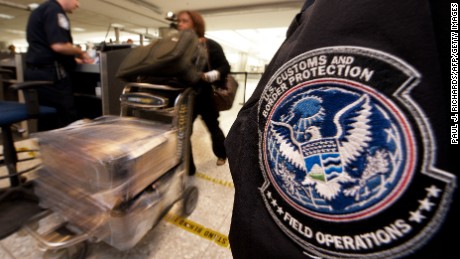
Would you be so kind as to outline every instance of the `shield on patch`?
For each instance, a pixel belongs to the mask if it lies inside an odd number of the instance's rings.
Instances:
[[[343,172],[343,168],[339,151],[338,146],[337,139],[333,138],[323,138],[325,139],[316,140],[307,142],[302,145],[302,152],[304,159],[307,171],[307,176],[319,181],[323,181],[326,182],[335,178],[341,173]]]

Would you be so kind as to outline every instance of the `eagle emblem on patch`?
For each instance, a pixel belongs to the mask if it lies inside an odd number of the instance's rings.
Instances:
[[[325,258],[348,257],[359,258],[399,256],[409,253],[424,244],[438,227],[447,210],[455,185],[455,176],[432,167],[435,149],[431,129],[421,109],[411,97],[410,92],[422,79],[420,74],[408,64],[394,56],[375,50],[357,47],[344,46],[319,49],[299,55],[280,67],[268,82],[259,102],[259,152],[262,170],[265,181],[260,190],[267,209],[275,222],[286,235],[305,250],[306,254]]]

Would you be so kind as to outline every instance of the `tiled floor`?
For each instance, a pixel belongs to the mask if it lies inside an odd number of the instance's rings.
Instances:
[[[191,215],[186,218],[177,218],[178,206],[173,207],[167,216],[163,219],[153,228],[132,248],[126,251],[120,251],[103,242],[94,242],[90,241],[86,258],[94,259],[137,258],[216,258],[223,259],[232,257],[228,239],[228,235],[232,212],[234,189],[228,163],[222,166],[216,166],[216,157],[212,154],[210,137],[202,121],[199,119],[195,121],[192,143],[197,169],[197,174],[192,180],[199,190],[199,198],[197,206]],[[0,259],[21,259],[54,258],[51,254],[40,250],[37,246],[38,242],[34,238],[22,231],[19,231],[0,241]],[[244,87],[240,88],[234,107],[229,111],[222,112],[220,118],[222,130],[227,134],[241,106]],[[30,148],[34,147],[34,142],[30,140],[17,142],[18,147]],[[40,228],[49,223],[45,220],[40,223]],[[0,186],[4,186],[9,183],[0,180]],[[4,169],[0,168],[0,175],[5,175]],[[28,153],[29,156],[38,154]]]

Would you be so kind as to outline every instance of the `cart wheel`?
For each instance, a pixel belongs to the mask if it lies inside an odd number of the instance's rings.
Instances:
[[[43,258],[46,259],[82,259],[86,258],[87,253],[88,249],[88,245],[87,241],[76,244],[76,245],[67,248],[63,248],[54,250],[47,250],[44,254]]]
[[[193,212],[196,207],[198,200],[199,192],[197,187],[193,186],[187,188],[183,195],[183,206],[182,211],[183,215],[188,216]]]

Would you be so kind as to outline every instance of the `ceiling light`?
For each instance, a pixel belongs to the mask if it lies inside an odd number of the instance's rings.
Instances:
[[[17,34],[21,35],[25,35],[25,31],[21,30],[17,30],[7,29],[5,30],[3,30],[9,33]]]
[[[38,3],[32,3],[28,5],[29,10],[31,10],[31,11],[37,8],[39,5]]]
[[[112,22],[111,27],[116,28],[124,28],[125,26],[121,24],[113,23]]]
[[[8,6],[8,7],[25,10],[29,11],[33,10],[39,6],[39,4],[35,3],[27,4],[29,5],[19,4],[7,1],[0,1],[0,5]]]
[[[73,27],[72,30],[73,31],[78,32],[80,32],[87,31],[83,28],[77,27]]]
[[[16,17],[14,16],[2,13],[0,13],[0,19],[4,19],[8,20],[13,19]]]

